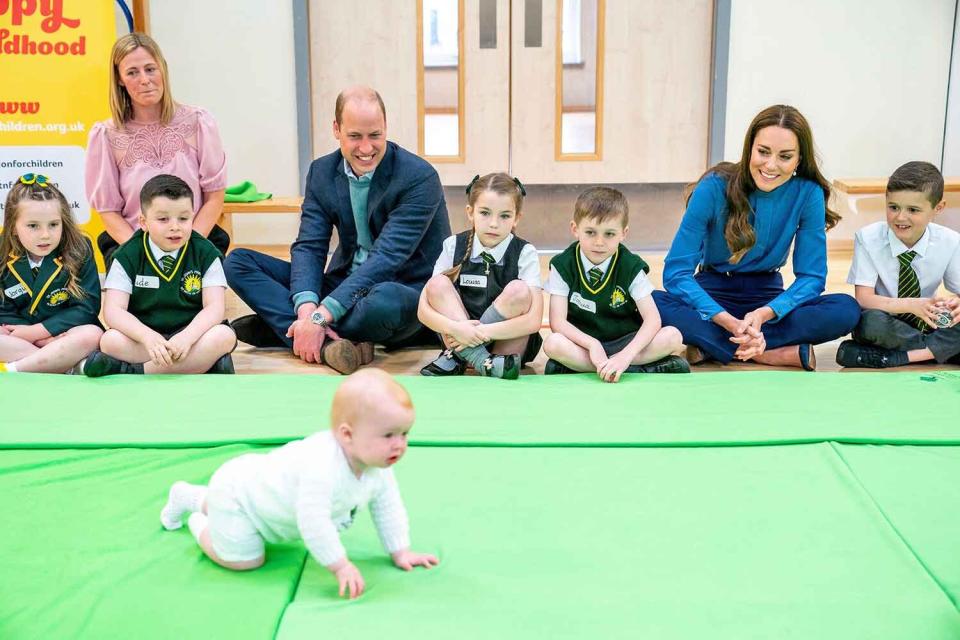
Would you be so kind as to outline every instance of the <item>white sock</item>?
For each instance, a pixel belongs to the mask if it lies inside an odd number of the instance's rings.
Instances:
[[[182,528],[184,514],[200,512],[207,493],[207,487],[202,485],[193,485],[183,481],[178,481],[173,484],[170,489],[167,502],[161,511],[160,518],[162,526],[169,531]]]
[[[13,373],[18,371],[14,362],[9,362],[5,364],[5,368],[7,372]]]
[[[188,519],[188,528],[199,545],[200,541],[200,535],[207,529],[208,519],[206,515],[200,512],[193,512]]]

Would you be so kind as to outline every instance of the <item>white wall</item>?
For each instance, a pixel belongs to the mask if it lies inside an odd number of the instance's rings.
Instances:
[[[953,53],[951,72],[952,77],[949,90],[942,172],[947,176],[960,176],[960,47],[956,47]],[[960,20],[956,20],[954,37],[956,42],[960,43]]]
[[[151,35],[157,40],[169,64],[173,96],[180,102],[205,107],[217,119],[227,156],[229,184],[252,179],[260,190],[282,195],[299,194],[299,176],[292,3],[255,0],[164,0],[149,3]],[[235,241],[288,244],[296,232],[296,216],[244,216],[235,217]]]
[[[823,163],[821,168],[829,178],[886,176],[899,165],[910,160],[927,160],[939,165],[944,129],[944,118],[955,0],[805,0],[801,3],[782,0],[732,0],[725,142],[725,158],[739,158],[744,134],[752,118],[765,106],[780,103],[795,105],[809,119]]]

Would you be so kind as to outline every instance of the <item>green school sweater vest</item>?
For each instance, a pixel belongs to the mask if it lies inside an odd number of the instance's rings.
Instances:
[[[128,311],[146,325],[159,333],[172,333],[186,326],[202,309],[202,276],[220,254],[214,245],[201,235],[194,231],[178,255],[172,273],[165,274],[161,266],[157,264],[147,244],[147,237],[143,230],[139,230],[115,252],[114,259],[119,263],[133,283],[133,289],[128,306]]]
[[[564,251],[551,259],[550,263],[569,287],[567,320],[583,332],[604,342],[616,339],[638,330],[642,323],[637,307],[629,292],[630,285],[640,272],[649,273],[648,264],[621,244],[608,267],[607,271],[596,289],[590,287],[579,256],[579,243],[575,242]]]

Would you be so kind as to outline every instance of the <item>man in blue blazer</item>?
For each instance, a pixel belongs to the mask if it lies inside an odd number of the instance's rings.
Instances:
[[[372,343],[400,345],[424,328],[417,320],[418,295],[430,276],[444,240],[451,232],[443,192],[437,171],[427,162],[386,139],[386,111],[379,93],[368,87],[352,87],[338,95],[333,130],[341,149],[315,160],[309,169],[298,237],[291,247],[291,263],[247,249],[233,250],[223,263],[228,283],[256,313],[233,322],[239,339],[255,346],[289,346],[305,363],[325,363],[345,375],[372,360]],[[329,244],[335,228],[340,241],[326,269]]]

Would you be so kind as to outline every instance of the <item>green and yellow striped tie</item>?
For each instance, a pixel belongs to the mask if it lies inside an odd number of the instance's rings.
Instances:
[[[603,276],[603,271],[598,267],[594,267],[589,270],[588,274],[589,282],[591,288],[595,288],[599,285],[601,280]]]
[[[898,290],[898,298],[917,298],[921,296],[921,291],[918,276],[911,264],[917,255],[917,251],[909,250],[898,255],[899,267]],[[926,331],[930,329],[929,325],[916,315],[905,313],[897,316],[902,320],[921,331]]]
[[[163,255],[160,259],[161,266],[165,273],[169,274],[173,269],[177,260],[171,255]]]

